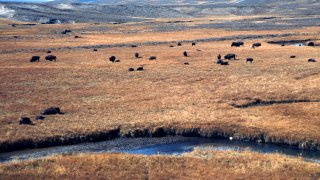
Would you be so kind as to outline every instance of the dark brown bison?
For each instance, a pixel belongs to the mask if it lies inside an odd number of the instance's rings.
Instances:
[[[254,59],[252,58],[247,58],[246,60],[247,64],[249,61],[249,63],[253,63]]]
[[[184,62],[184,65],[189,65],[189,62]]]
[[[136,48],[138,46],[136,45],[131,45],[132,48]]]
[[[95,52],[99,50],[95,48],[95,49],[92,50],[95,51]]]
[[[32,59],[31,57],[30,62],[39,62],[40,60],[40,56],[32,56]]]
[[[185,57],[188,57],[188,52],[186,51],[184,51],[183,54]]]
[[[252,46],[252,48],[259,47],[261,46],[261,43],[253,43]]]
[[[56,61],[57,59],[57,57],[53,55],[49,55],[44,58],[48,61]]]
[[[290,56],[290,58],[297,58],[295,57],[297,56],[294,55]]]
[[[218,61],[219,60],[222,58],[220,53],[217,57]]]
[[[135,58],[141,58],[139,53],[135,53]]]
[[[128,71],[130,71],[130,72],[135,70],[133,69],[135,68],[129,68]]]
[[[224,60],[225,59],[231,60],[232,59],[236,60],[236,54],[228,54],[224,56]]]
[[[19,124],[22,125],[34,125],[30,118],[28,117],[21,117],[19,120]]]
[[[137,68],[137,71],[144,71],[144,67],[142,66],[141,66]]]
[[[149,60],[157,60],[157,57],[155,56],[151,56],[150,55]]]
[[[221,64],[223,61],[220,59],[218,59],[216,63],[219,64]]]
[[[115,56],[111,56],[110,58],[109,56],[109,61],[114,62],[116,61],[116,57]]]
[[[50,50],[46,52],[48,53],[48,54],[53,52]]]
[[[315,43],[314,42],[310,42],[306,45],[309,46],[315,46]]]
[[[40,114],[43,115],[50,115],[61,114],[65,114],[63,113],[62,113],[59,107],[50,107],[46,109]]]
[[[244,46],[244,42],[232,42],[231,47],[237,47]]]
[[[178,46],[182,46],[182,44],[180,42],[176,45]]]
[[[192,42],[192,46],[196,46],[196,42]]]
[[[318,62],[314,59],[308,59],[308,62]]]

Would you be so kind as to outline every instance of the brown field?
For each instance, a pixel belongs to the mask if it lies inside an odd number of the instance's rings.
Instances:
[[[194,152],[180,156],[148,156],[120,154],[110,154],[88,155],[84,154],[73,156],[60,156],[37,160],[21,162],[15,162],[8,164],[0,164],[0,179],[69,179],[73,178],[80,179],[177,179],[270,179],[320,179],[320,165],[304,161],[297,158],[290,158],[276,154],[266,155],[248,152],[219,151],[195,150]]]
[[[1,40],[0,49],[4,52],[0,54],[0,143],[13,143],[23,140],[39,141],[52,137],[75,137],[97,132],[104,132],[121,126],[121,132],[125,132],[138,128],[146,128],[152,131],[157,127],[171,128],[180,130],[198,128],[203,132],[221,131],[226,134],[240,138],[247,137],[262,136],[270,142],[283,142],[287,144],[299,144],[303,148],[307,144],[320,148],[320,69],[319,63],[307,63],[308,58],[320,59],[319,47],[302,47],[273,45],[265,43],[270,40],[311,39],[319,39],[319,27],[273,31],[228,31],[221,29],[201,29],[186,31],[124,33],[120,30],[141,29],[149,29],[141,26],[90,24],[20,26],[14,28],[8,25],[9,21],[1,20]],[[246,47],[230,48],[230,41],[203,42],[194,47],[189,43],[179,47],[169,48],[169,44],[142,46],[135,48],[128,47],[100,48],[98,52],[93,52],[92,49],[72,48],[77,46],[103,44],[140,43],[151,41],[176,41],[242,35],[286,34],[297,33],[297,35],[280,38],[245,40]],[[17,123],[20,116],[34,117],[49,106],[59,106],[66,114],[47,117],[44,121],[34,121],[35,126],[22,126]],[[314,102],[287,103],[252,107],[242,109],[231,106],[234,104],[240,105],[256,101],[256,100],[271,101],[309,100]],[[230,66],[215,65],[216,55],[225,53],[237,53],[239,60],[230,62]],[[31,48],[41,48],[46,49],[70,46],[70,48],[52,52],[58,57],[58,62],[45,62],[44,57],[46,52]],[[71,29],[84,38],[74,39],[74,34],[66,37],[58,33],[65,29]],[[103,32],[92,30],[87,30],[81,34],[82,30],[94,26],[105,26],[112,30]],[[42,59],[40,63],[29,63],[31,55],[40,55]],[[107,60],[110,55],[115,55],[121,60],[120,64],[111,63]],[[146,70],[142,72],[128,72],[129,67],[136,68],[142,64]],[[262,42],[262,47],[254,49],[249,45],[254,42]],[[255,60],[253,64],[246,64],[245,58],[252,56]],[[138,52],[144,57],[138,60],[134,58],[134,52]],[[190,53],[190,57],[183,57],[182,52],[186,50]],[[157,56],[159,60],[149,61],[148,56]],[[297,59],[290,59],[289,55],[296,55]],[[182,64],[186,61],[190,62],[189,67]],[[15,40],[14,35],[20,36]]]

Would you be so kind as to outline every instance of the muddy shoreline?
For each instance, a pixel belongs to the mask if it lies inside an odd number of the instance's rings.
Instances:
[[[119,127],[114,129],[103,132],[97,132],[89,134],[76,135],[68,136],[55,136],[40,140],[26,139],[8,142],[8,141],[0,143],[0,153],[10,152],[15,151],[29,149],[41,148],[45,148],[59,146],[81,144],[79,143],[96,142],[105,141],[117,138],[131,138],[154,137],[179,136],[186,137],[201,137],[215,139],[229,139],[231,136],[233,140],[246,141],[260,143],[265,143],[281,145],[288,146],[292,148],[297,148],[305,150],[320,150],[320,143],[312,140],[308,140],[302,141],[285,139],[281,137],[270,136],[266,133],[256,130],[258,132],[244,133],[237,132],[231,129],[236,127],[232,127],[229,129],[223,129],[218,127],[208,128],[186,128],[182,129],[170,127],[136,128],[121,128]]]

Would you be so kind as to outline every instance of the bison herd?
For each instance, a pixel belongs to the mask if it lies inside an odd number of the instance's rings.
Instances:
[[[44,120],[46,115],[52,115],[61,114],[65,114],[62,112],[61,111],[59,107],[50,107],[46,109],[41,112],[41,115],[35,117],[37,118],[34,119],[39,120]],[[22,125],[35,125],[31,120],[29,117],[21,117],[19,120],[19,124]]]
[[[219,54],[217,57],[217,62],[215,63],[222,65],[229,65],[229,63],[225,61],[223,61],[222,56]],[[226,54],[224,57],[225,60],[237,60],[237,55],[235,54]],[[237,47],[244,46],[245,43],[240,41],[236,41],[238,42],[233,42],[231,43],[231,47]],[[49,55],[45,57],[45,60],[50,61],[57,61],[57,57],[53,55]],[[110,56],[109,59],[110,62],[114,63],[121,62],[120,60],[115,57],[117,56]],[[30,60],[30,62],[39,62],[40,60],[40,56],[34,55]],[[252,48],[260,47],[262,46],[261,43],[253,43],[252,46]],[[246,58],[246,62],[249,63],[253,63],[254,59],[250,57],[248,58]],[[155,56],[150,56],[149,59],[150,61],[157,60],[157,57]],[[189,57],[189,53],[186,51],[185,51],[182,53],[184,57]],[[142,58],[138,52],[137,51],[134,55],[135,58]],[[142,71],[144,70],[142,66],[137,68],[137,71]],[[309,41],[308,46],[314,46],[316,45],[312,42],[310,42]],[[314,59],[308,59],[308,62],[318,62]],[[177,46],[182,46],[182,43],[178,41]],[[192,46],[196,46],[196,42],[192,42],[191,44]],[[129,68],[128,71],[133,71],[136,69],[132,68]],[[189,65],[189,62],[184,62],[184,65]],[[297,57],[293,55],[289,57],[291,58],[295,58]],[[64,33],[69,33],[69,31],[65,31]],[[132,47],[137,47],[136,45],[132,45]],[[97,49],[93,49],[93,51],[98,51]],[[51,53],[51,51],[47,51],[47,53]],[[175,47],[172,45],[170,45],[170,47]],[[196,49],[198,50],[196,51],[202,51],[200,50]]]
[[[49,55],[45,57],[45,60],[50,61],[57,61],[57,57],[53,55]],[[30,62],[40,62],[40,56],[32,56],[32,59],[31,57]]]

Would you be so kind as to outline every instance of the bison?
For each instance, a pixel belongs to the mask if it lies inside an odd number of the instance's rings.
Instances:
[[[139,53],[135,53],[135,58],[141,58]]]
[[[62,113],[59,107],[50,107],[46,109],[40,114],[43,115],[50,115],[61,114],[65,114],[63,113]]]
[[[134,71],[134,68],[129,68],[128,70],[129,72]]]
[[[196,42],[192,42],[192,46],[196,46]]]
[[[57,59],[57,57],[53,55],[49,55],[44,58],[48,61],[56,61]]]
[[[292,59],[297,57],[295,55],[291,55],[290,58],[292,58]]]
[[[314,42],[310,42],[306,45],[309,46],[315,46],[315,43]]]
[[[22,125],[34,125],[30,118],[28,117],[21,117],[19,120],[19,124]]]
[[[109,56],[109,61],[114,62],[116,61],[116,57],[115,56],[111,56],[110,58]]]
[[[188,57],[188,52],[186,51],[184,51],[183,54],[185,57]]]
[[[98,49],[94,48],[96,49],[93,49],[94,52],[98,51]]]
[[[151,56],[150,55],[149,60],[157,60],[157,57],[155,56]]]
[[[189,65],[189,62],[184,62],[184,65]]]
[[[261,43],[254,43],[253,45],[252,43],[252,48],[259,47],[261,46]]]
[[[246,60],[247,64],[248,62],[253,63],[254,59],[252,58],[247,58]]]
[[[228,54],[224,56],[224,60],[225,59],[231,60],[232,59],[236,60],[236,54]]]
[[[53,52],[50,50],[47,51],[48,55],[49,54]]]
[[[219,60],[222,58],[220,53],[217,57],[218,61]]]
[[[38,61],[39,63],[40,59],[40,56],[32,56],[32,59],[31,57],[30,62],[37,62]]]
[[[316,62],[316,60],[314,59],[308,59],[308,62]]]
[[[244,42],[232,42],[231,47],[237,47],[244,46]]]
[[[182,44],[180,42],[176,45],[178,46],[182,46]]]
[[[141,66],[137,68],[137,71],[143,71],[145,69],[143,68],[145,67]]]

